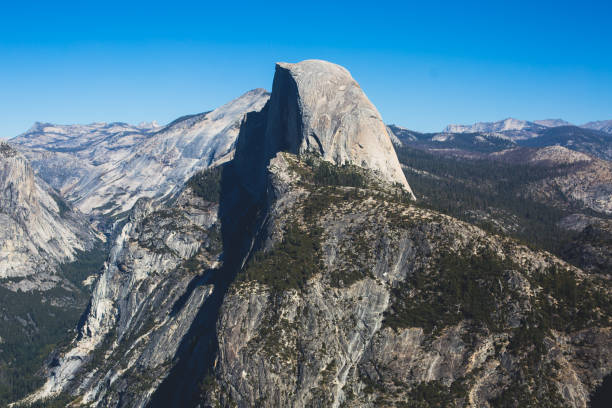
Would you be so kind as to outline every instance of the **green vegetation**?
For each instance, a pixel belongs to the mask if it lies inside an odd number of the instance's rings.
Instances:
[[[393,328],[408,327],[422,327],[426,333],[437,332],[448,326],[454,325],[465,319],[471,319],[484,325],[493,330],[499,329],[504,319],[504,310],[499,308],[500,302],[508,293],[509,289],[504,278],[504,272],[516,268],[511,262],[501,259],[491,252],[486,251],[477,255],[449,253],[442,256],[430,270],[417,270],[392,291],[392,306],[386,314],[384,324]]]
[[[205,169],[192,176],[186,184],[191,188],[195,195],[202,198],[207,201],[211,202],[218,203],[220,199],[221,189],[221,182],[223,171],[223,166],[214,167]]]
[[[553,167],[511,164],[489,160],[469,160],[445,157],[408,147],[395,148],[400,162],[414,170],[404,170],[409,183],[417,195],[417,204],[469,222],[476,222],[479,226],[492,232],[508,234],[533,247],[547,250],[568,261],[582,267],[580,253],[571,249],[587,244],[600,245],[612,239],[609,234],[590,236],[578,234],[561,228],[557,225],[563,217],[573,212],[589,212],[567,201],[559,192],[555,200],[564,204],[566,208],[559,208],[534,201],[524,194],[527,185],[548,178],[560,176],[583,164],[566,165]],[[489,219],[475,219],[474,213],[486,214]],[[507,227],[504,231],[490,219],[494,220]],[[605,272],[611,265],[602,265],[600,271]]]
[[[44,292],[35,291],[25,293],[21,292],[16,293],[0,286],[0,333],[2,333],[2,342],[0,346],[0,405],[6,404],[24,396],[42,385],[42,378],[36,375],[44,360],[57,344],[70,335],[86,305],[86,297],[79,293],[72,292],[59,288]]]
[[[408,400],[398,405],[400,407],[412,408],[447,407],[454,407],[459,406],[456,401],[465,398],[467,391],[464,385],[459,381],[455,381],[450,386],[446,386],[440,381],[420,382],[412,387],[408,395]]]
[[[86,278],[92,275],[98,274],[107,257],[107,253],[108,245],[100,241],[97,241],[92,249],[88,251],[84,251],[76,250],[76,259],[72,262],[63,264],[59,266],[60,274],[78,287],[84,290],[87,290],[82,283]]]
[[[347,241],[340,243],[338,251],[338,259],[340,264],[338,268],[329,272],[329,277],[331,285],[335,287],[347,287],[354,283],[367,277],[373,277],[369,265],[376,262],[375,257],[373,241],[367,238],[366,226],[360,226],[357,228],[352,229],[348,237]]]
[[[243,274],[238,279],[245,281],[253,280],[267,285],[276,290],[299,289],[303,288],[309,278],[318,272],[321,267],[321,238],[322,230],[318,225],[319,217],[333,204],[364,197],[358,188],[367,186],[366,176],[364,170],[349,164],[338,166],[314,157],[306,157],[302,163],[293,166],[292,170],[299,174],[302,179],[302,185],[310,191],[308,198],[303,202],[302,211],[303,225],[295,221],[286,225],[282,241],[269,251],[256,253],[248,263]]]
[[[60,394],[58,396],[40,401],[36,402],[26,405],[27,408],[63,408],[67,407],[71,403],[75,401],[75,397],[65,394]]]
[[[53,198],[57,205],[59,209],[59,213],[60,217],[64,217],[66,213],[71,211],[71,209],[64,199],[57,194],[53,193],[51,193],[52,198]]]
[[[312,159],[306,162],[313,167],[313,173],[312,180],[314,184],[319,186],[323,185],[332,186],[345,186],[362,188],[366,187],[366,178],[363,173],[363,169],[361,169],[356,166],[349,164],[345,164],[340,167],[326,161],[320,160],[316,162]]]
[[[564,268],[553,267],[541,272],[536,273],[532,278],[533,286],[540,286],[543,290],[539,293],[538,300],[537,319],[540,327],[556,329],[562,331],[570,331],[579,330],[597,324],[605,326],[611,324],[612,310],[612,298],[602,289],[598,288],[589,280],[578,281],[574,273]],[[602,285],[608,285],[605,281]]]
[[[346,163],[342,165],[336,165],[327,161],[323,160],[319,157],[314,155],[304,155],[298,158],[299,162],[291,165],[291,169],[301,177],[303,182],[310,184],[314,187],[327,186],[340,186],[364,188],[368,186],[367,171],[361,168],[352,164]]]
[[[268,285],[278,290],[302,288],[308,279],[320,269],[320,244],[322,230],[319,226],[319,219],[332,205],[339,206],[372,197],[381,200],[407,203],[411,200],[401,186],[379,185],[368,178],[368,171],[351,164],[335,165],[314,156],[305,156],[294,162],[290,162],[291,170],[300,176],[300,185],[309,191],[309,195],[302,203],[302,224],[296,221],[289,224],[285,229],[285,235],[282,241],[271,250],[265,253],[256,253],[248,263],[241,280],[255,280]],[[340,270],[330,271],[329,276],[332,285],[338,287],[347,285],[371,275],[366,265],[372,254],[371,242],[366,241],[363,233],[355,230],[343,256],[352,261]],[[403,219],[398,222],[404,223]]]
[[[82,279],[99,271],[105,259],[104,245],[99,243],[93,250],[79,253],[76,261],[60,266],[59,273],[78,287],[70,291],[59,286],[47,291],[14,292],[0,286],[0,331],[2,340],[0,344],[0,406],[18,400],[42,385],[43,380],[37,373],[46,358],[60,343],[67,342],[74,334],[74,329],[89,300],[89,293],[82,285]],[[66,398],[62,398],[40,404],[40,406],[65,406]]]
[[[316,273],[320,267],[319,255],[320,249],[320,230],[316,228],[301,229],[297,224],[289,224],[285,229],[282,241],[275,247],[267,252],[259,252],[250,260],[241,279],[249,281],[253,280],[267,285],[276,290],[298,289],[303,287],[308,279]]]
[[[513,379],[509,386],[504,389],[499,396],[489,400],[491,407],[496,408],[562,408],[567,406],[552,380],[554,375],[549,366],[539,367],[543,364],[539,364],[530,367],[531,374],[526,374],[527,368],[523,368],[520,375]],[[529,385],[527,385],[527,378],[529,378]]]
[[[577,266],[584,266],[587,271],[592,270],[610,275],[612,274],[612,232],[596,224],[587,226],[584,230],[574,235],[568,243],[564,247],[560,255],[565,260]]]
[[[529,351],[529,360],[534,363],[539,362],[540,358],[546,351],[544,343],[544,339],[548,332],[545,327],[540,326],[537,320],[532,316],[522,321],[520,326],[514,330],[508,346],[508,350],[516,354],[520,353],[524,351]]]

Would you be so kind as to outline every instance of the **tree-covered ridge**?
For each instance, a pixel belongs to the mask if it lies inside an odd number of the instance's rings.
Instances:
[[[309,192],[307,196],[299,206],[299,211],[295,213],[295,219],[285,225],[282,240],[268,251],[259,251],[252,255],[243,272],[239,277],[239,281],[258,281],[276,290],[299,289],[304,287],[309,279],[322,270],[321,255],[322,226],[318,224],[321,216],[332,207],[341,206],[373,196],[384,197],[389,200],[404,202],[411,201],[408,195],[401,187],[382,184],[367,170],[348,163],[339,166],[310,155],[301,158],[293,157],[289,159],[291,171],[298,177],[297,185]],[[337,286],[340,282],[350,283],[366,276],[361,272],[357,273],[353,271],[351,275],[332,272],[331,278]]]
[[[507,283],[509,272],[518,268],[512,261],[501,258],[489,250],[484,250],[480,254],[447,252],[433,264],[427,265],[427,269],[417,269],[404,281],[392,290],[393,298],[392,306],[386,313],[385,324],[393,328],[408,327],[422,327],[427,333],[438,332],[448,326],[456,325],[461,321],[467,319],[479,322],[491,330],[499,330],[504,324],[505,312],[502,303],[509,296],[519,296],[510,290]]]
[[[89,300],[89,289],[82,284],[84,279],[99,272],[106,258],[106,245],[99,242],[91,251],[78,251],[75,261],[59,266],[59,274],[73,284],[58,286],[48,291],[14,292],[0,286],[0,331],[2,335],[0,345],[0,406],[13,402],[32,392],[43,384],[43,378],[38,374],[43,362],[53,350],[63,343],[69,341],[75,334],[75,328]]]
[[[282,241],[269,251],[256,253],[246,267],[240,279],[246,281],[257,281],[276,290],[301,289],[311,277],[320,270],[320,230],[305,230],[296,224],[286,225]]]
[[[404,200],[392,187],[373,184],[365,172],[366,188],[315,183],[318,162],[288,158],[295,177],[291,178],[297,199],[278,216],[284,226],[281,237],[269,250],[253,255],[231,297],[267,297],[267,301],[253,301],[255,309],[267,305],[248,345],[248,356],[262,353],[274,363],[270,368],[288,365],[300,371],[312,368],[299,340],[304,336],[312,336],[313,325],[322,331],[327,324],[348,337],[358,327],[373,327],[372,319],[363,320],[364,302],[373,308],[381,291],[388,293],[388,302],[381,313],[381,327],[357,367],[359,379],[343,387],[346,406],[362,406],[368,403],[383,406],[464,406],[478,387],[483,369],[496,378],[497,391],[485,398],[491,407],[561,407],[565,402],[557,385],[563,381],[558,354],[562,347],[583,348],[582,336],[606,336],[606,328],[610,327],[612,297],[604,281],[595,276],[588,276],[544,252],[531,250],[513,239],[485,232],[474,226],[430,210],[431,205]],[[329,383],[339,376],[338,349],[331,351],[329,342],[316,354],[321,377]],[[429,353],[447,369],[439,380],[423,380],[417,360]],[[330,403],[328,390],[322,386],[312,390],[312,403]],[[400,362],[377,355],[377,346],[394,355]],[[342,166],[330,166],[329,172],[340,171]],[[347,317],[334,308],[347,308]],[[269,395],[260,401],[272,401]],[[334,364],[325,359],[335,357]],[[482,358],[480,363],[470,362]]]
[[[516,350],[536,343],[540,344],[545,336],[553,336],[550,330],[573,331],[595,326],[612,326],[612,295],[604,282],[597,279],[583,279],[569,268],[555,265],[539,270],[531,271],[487,249],[474,253],[473,249],[461,252],[445,252],[434,262],[428,264],[426,268],[418,268],[392,290],[392,305],[385,315],[385,324],[395,329],[411,327],[422,327],[426,333],[436,333],[463,320],[470,320],[492,331],[504,331],[514,326],[508,319],[512,310],[507,307],[521,298],[531,304],[530,313],[524,315],[512,341]],[[528,298],[509,282],[522,280],[533,289],[534,297]]]
[[[223,165],[205,169],[197,173],[187,181],[187,185],[191,188],[195,195],[202,198],[207,201],[218,203],[220,199],[221,189],[221,181],[224,167]]]
[[[595,265],[593,269],[603,273],[612,270],[612,265],[596,263],[591,258],[585,259],[575,250],[586,245],[604,248],[612,238],[612,234],[601,230],[591,235],[571,231],[561,227],[559,223],[565,217],[575,212],[605,217],[566,201],[559,191],[557,199],[567,203],[564,209],[553,204],[535,201],[526,192],[528,186],[535,182],[567,174],[585,163],[551,166],[524,165],[487,160],[467,160],[442,156],[408,147],[398,147],[397,151],[399,160],[405,167],[405,175],[416,193],[419,204],[463,220],[474,223],[490,231],[511,236],[533,247],[547,250],[579,267]]]

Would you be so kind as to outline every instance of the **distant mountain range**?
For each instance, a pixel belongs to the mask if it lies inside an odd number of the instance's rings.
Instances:
[[[389,130],[396,137],[392,139],[396,145],[400,143],[433,150],[449,150],[460,151],[466,154],[487,153],[515,147],[530,147],[561,146],[606,160],[612,160],[612,121],[591,122],[582,126],[574,126],[560,119],[539,120],[532,122],[509,118],[498,122],[481,122],[471,125],[449,125],[441,133],[422,133],[414,131],[395,125],[389,125]]]
[[[587,123],[581,126],[581,127],[589,129],[597,130],[602,131],[608,133],[612,133],[612,120],[605,120],[603,121],[596,121]]]
[[[210,112],[184,116],[163,127],[158,126],[154,123],[135,126],[123,123],[97,123],[86,125],[57,125],[46,123],[37,123],[26,132],[9,141],[26,156],[37,173],[82,212],[95,215],[112,215],[127,211],[142,197],[159,197],[169,194],[200,169],[232,159],[235,141],[243,118],[247,111],[260,109],[268,100],[269,93],[262,89],[255,89],[228,103]]]
[[[469,125],[450,124],[443,129],[442,133],[482,133],[482,132],[502,134],[518,140],[531,137],[536,137],[547,128],[571,126],[600,131],[607,133],[612,133],[612,120],[597,121],[591,122],[578,126],[576,126],[562,119],[546,119],[542,120],[528,121],[512,118],[508,118],[494,122],[479,122]]]

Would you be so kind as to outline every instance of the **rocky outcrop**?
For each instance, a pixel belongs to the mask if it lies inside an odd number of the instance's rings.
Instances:
[[[554,204],[560,207],[570,208],[577,205],[604,215],[612,215],[612,162],[594,159],[586,160],[582,158],[578,159],[572,155],[572,159],[567,158],[569,164],[576,164],[567,171],[560,171],[558,176],[544,179],[527,186],[526,193],[540,201]],[[577,160],[572,163],[568,160]],[[541,159],[546,162],[548,158]]]
[[[255,89],[228,103],[210,112],[182,117],[163,127],[155,126],[133,126],[121,123],[61,126],[40,123],[26,133],[11,140],[32,162],[38,174],[61,192],[63,196],[81,211],[88,214],[111,216],[126,212],[141,198],[145,197],[158,199],[171,193],[176,193],[187,180],[199,170],[231,159],[241,123],[247,112],[260,110],[267,101],[269,95],[264,89]]]
[[[552,166],[567,165],[584,162],[590,162],[594,159],[586,154],[566,148],[566,147],[556,145],[554,146],[549,146],[537,149],[521,148],[513,148],[491,153],[489,157],[495,160],[502,160],[510,163],[531,164],[540,164]]]
[[[346,69],[337,65],[324,61],[316,60],[309,60],[298,63],[277,63],[272,92],[268,108],[264,142],[268,159],[281,150],[296,154],[314,153],[337,165],[349,163],[372,170],[389,183],[398,183],[412,194],[395,154],[388,132],[378,112]]]
[[[270,191],[283,192],[271,205],[268,214],[275,214],[261,233],[268,238],[263,255],[253,258],[230,288],[220,312],[218,327],[219,352],[214,381],[208,381],[204,397],[209,404],[248,406],[399,406],[403,403],[428,406],[434,396],[448,403],[478,407],[495,406],[495,401],[518,397],[512,390],[522,389],[524,406],[564,403],[574,407],[586,407],[590,391],[612,367],[612,357],[606,345],[611,339],[609,314],[601,321],[588,319],[568,329],[561,319],[550,330],[544,329],[524,344],[525,324],[535,324],[549,304],[566,304],[563,295],[550,293],[546,274],[560,273],[586,285],[585,274],[544,252],[534,252],[507,239],[497,237],[457,220],[395,201],[392,194],[338,187],[332,190],[308,183],[310,168],[291,155],[281,154],[271,161]],[[476,282],[472,293],[457,296],[444,282],[456,273],[458,282]],[[314,241],[318,250],[309,269],[290,254],[307,252]],[[604,283],[594,280],[588,282],[589,290],[610,294]],[[596,360],[585,356],[586,349],[600,356]],[[584,313],[599,313],[584,304]],[[489,259],[480,268],[477,259]],[[482,304],[469,306],[473,298]],[[465,256],[471,266],[461,265]],[[458,265],[456,270],[445,259]]]
[[[57,285],[62,279],[55,274],[58,264],[73,261],[77,252],[91,249],[96,239],[96,235],[82,215],[72,210],[57,193],[43,181],[36,177],[28,161],[11,146],[5,143],[0,144],[0,278],[17,278],[4,282],[3,286],[16,290],[48,289]]]
[[[261,170],[261,182],[250,184],[265,192],[264,222],[254,228],[253,251],[230,287],[219,312],[217,334],[219,351],[213,370],[190,401],[205,400],[205,405],[272,406],[428,406],[436,397],[448,405],[493,406],[521,394],[521,406],[558,405],[586,407],[589,393],[612,368],[612,357],[605,345],[611,340],[609,309],[599,321],[599,306],[582,304],[574,306],[591,317],[571,327],[549,314],[551,304],[572,308],[562,293],[553,291],[550,280],[567,279],[574,285],[608,299],[611,294],[602,280],[586,277],[581,271],[544,252],[538,252],[437,213],[416,208],[386,185],[377,184],[381,171],[363,165],[326,168],[325,160],[342,165],[324,154],[329,144],[322,142],[318,131],[299,102],[299,88],[328,77],[327,70],[311,77],[295,65],[278,65],[272,97],[267,108],[243,123],[234,165],[247,168],[249,176]],[[584,371],[584,346],[600,356],[597,364]],[[334,99],[306,92],[306,104]],[[265,170],[242,151],[264,155]],[[264,127],[266,149],[252,149]],[[315,153],[321,160],[303,153]],[[550,317],[556,322],[547,326]]]
[[[144,406],[152,394],[173,368],[178,348],[196,320],[201,309],[213,291],[212,275],[219,262],[221,242],[217,203],[210,202],[194,194],[191,188],[186,188],[170,207],[156,204],[150,199],[140,199],[114,242],[108,262],[94,289],[90,305],[79,328],[78,335],[67,349],[59,351],[53,362],[46,369],[47,380],[43,387],[26,401],[32,401],[53,397],[62,392],[81,395],[81,403],[99,406]]]

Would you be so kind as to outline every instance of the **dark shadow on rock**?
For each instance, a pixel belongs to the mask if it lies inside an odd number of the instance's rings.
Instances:
[[[171,317],[175,317],[183,308],[193,292],[196,288],[203,285],[207,283],[216,270],[210,269],[204,272],[204,274],[196,276],[190,281],[185,291],[175,302],[172,307],[170,314]]]
[[[590,408],[608,408],[612,407],[612,374],[608,374],[603,380],[602,384],[594,390],[594,391],[591,395],[589,405]]]
[[[220,309],[227,290],[239,272],[252,247],[253,238],[256,234],[257,228],[261,223],[265,200],[265,193],[256,196],[250,191],[243,187],[239,172],[246,169],[236,169],[233,162],[224,166],[221,182],[221,195],[219,213],[223,246],[223,266],[190,283],[185,294],[174,305],[173,310],[180,310],[188,298],[190,292],[203,283],[214,284],[214,290],[198,312],[188,332],[179,345],[172,370],[153,395],[148,405],[150,407],[189,407],[199,405],[201,397],[199,386],[205,377],[213,373],[218,347],[216,327]]]

